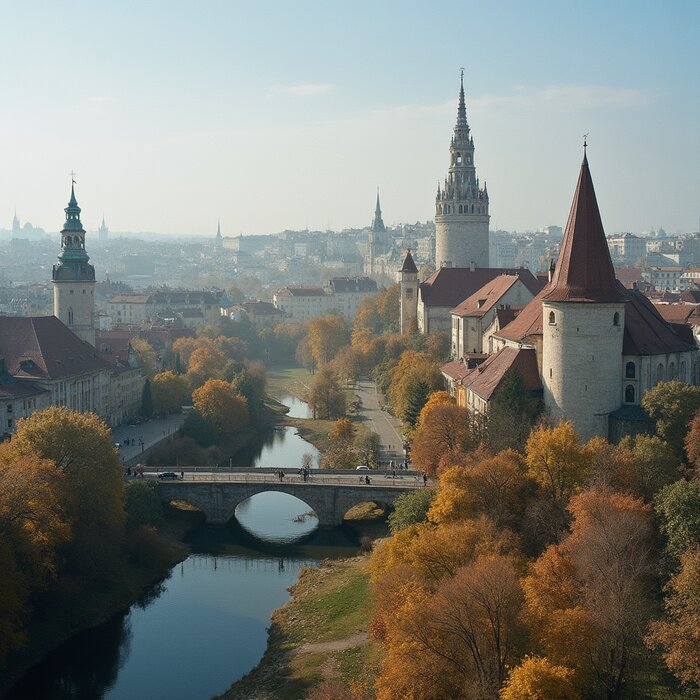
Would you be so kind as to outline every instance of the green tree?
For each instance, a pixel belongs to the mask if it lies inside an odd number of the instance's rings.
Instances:
[[[656,428],[659,435],[669,446],[679,459],[683,458],[684,452],[684,440],[689,430],[689,426],[694,416],[700,409],[700,388],[675,380],[658,383],[653,389],[646,392],[642,401],[642,406],[656,422]]]
[[[343,417],[346,412],[346,398],[333,371],[329,368],[323,368],[316,377],[310,389],[308,402],[315,418],[322,419],[335,419]]]
[[[700,543],[700,481],[695,480],[691,481],[680,480],[661,489],[656,498],[655,509],[661,520],[661,529],[667,540],[667,549],[673,556],[678,557],[687,549]]]
[[[664,441],[656,435],[637,435],[635,436],[626,436],[619,444],[619,448],[629,450],[632,456],[630,463],[633,469],[634,485],[645,501],[651,501],[660,488],[673,482],[679,478],[679,459]]]
[[[393,533],[402,530],[415,524],[421,523],[426,521],[427,513],[436,495],[436,490],[432,488],[421,488],[402,495],[395,501],[393,512],[389,515],[388,522]]]
[[[150,379],[146,378],[142,391],[141,410],[141,415],[146,418],[150,418],[153,413],[153,404]]]
[[[488,443],[492,450],[496,452],[509,448],[522,451],[529,435],[539,417],[541,410],[541,401],[530,396],[518,371],[511,367],[506,373],[500,386],[489,403],[487,426]]]
[[[401,416],[403,420],[410,429],[414,429],[416,425],[421,412],[427,401],[430,393],[430,388],[426,382],[421,379],[418,379],[408,386],[404,410]]]

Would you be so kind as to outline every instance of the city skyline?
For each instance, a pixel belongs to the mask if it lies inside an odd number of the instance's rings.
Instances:
[[[456,114],[460,67],[464,65],[467,114],[475,143],[479,176],[488,183],[493,229],[532,230],[548,224],[564,225],[584,132],[589,134],[591,171],[599,184],[601,213],[607,233],[664,227],[669,234],[698,230],[700,138],[692,118],[700,106],[699,51],[692,34],[700,19],[700,5],[679,1],[666,6],[649,3],[588,4],[586,14],[558,3],[541,3],[533,10],[512,2],[466,8],[461,32],[455,2],[402,8],[361,2],[346,9],[308,2],[299,9],[272,2],[259,6],[205,3],[195,16],[184,4],[125,5],[105,11],[83,3],[54,3],[49,9],[25,4],[3,12],[11,31],[4,39],[9,68],[0,76],[0,152],[7,167],[0,174],[2,228],[9,227],[15,206],[20,219],[50,231],[58,231],[74,168],[86,229],[96,230],[104,213],[111,230],[214,235],[220,218],[224,235],[271,233],[285,229],[359,228],[370,224],[378,185],[386,224],[433,219],[436,183],[444,177]]]

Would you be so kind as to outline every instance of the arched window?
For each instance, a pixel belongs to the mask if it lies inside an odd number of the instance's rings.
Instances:
[[[474,213],[474,206],[472,203],[471,208],[471,213]]]
[[[664,367],[662,363],[659,363],[657,367],[657,382],[663,380],[664,378]]]
[[[625,373],[625,377],[631,379],[636,377],[636,367],[635,363],[630,361],[626,363]]]
[[[680,366],[679,380],[686,381],[686,366],[684,361],[681,361]]]
[[[459,205],[459,213],[462,214],[463,212],[463,205]]]
[[[615,326],[619,326],[620,320],[620,316],[618,312],[615,312],[613,318],[613,325]]]
[[[74,317],[72,308],[69,308],[68,315],[68,325],[73,325]]]
[[[550,311],[549,316],[549,324],[553,325],[556,321],[555,317],[555,313],[552,311]]]
[[[634,403],[635,399],[635,389],[633,385],[627,385],[625,389],[625,403]]]
[[[462,164],[462,157],[461,153],[458,152],[456,155],[456,162],[458,165]]]
[[[668,378],[671,379],[675,379],[676,377],[676,367],[674,362],[669,363]]]

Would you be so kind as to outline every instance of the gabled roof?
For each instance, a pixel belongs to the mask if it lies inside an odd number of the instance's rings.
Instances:
[[[654,304],[654,307],[666,322],[674,324],[682,324],[686,323],[691,315],[696,311],[696,307],[692,304]]]
[[[461,359],[457,359],[449,362],[441,366],[441,373],[454,381],[462,379],[471,371]]]
[[[548,291],[544,298],[549,301],[576,302],[593,302],[602,303],[623,301],[617,282],[597,202],[586,155],[584,155],[560,253]]]
[[[8,373],[17,377],[31,379],[56,379],[101,370],[109,370],[109,366],[98,355],[96,348],[83,341],[57,318],[53,316],[42,317],[0,317],[0,356],[5,358]]]
[[[533,295],[537,294],[541,288],[541,284],[533,274],[526,268],[477,268],[473,270],[469,268],[441,267],[424,282],[420,284],[420,294],[424,305],[431,307],[444,307],[453,308],[469,297],[489,282],[502,275],[517,275]]]
[[[327,296],[326,292],[321,288],[286,287],[278,292],[276,296],[310,297],[311,296]]]
[[[680,300],[683,302],[693,304],[700,304],[700,290],[694,289],[686,290],[681,293]]]
[[[463,317],[482,317],[498,302],[509,289],[518,282],[519,278],[517,275],[502,275],[495,278],[482,287],[469,297],[452,309],[451,313]]]
[[[373,293],[377,293],[377,282],[367,277],[336,277],[329,280],[329,285],[334,293],[352,293],[356,292]]]
[[[508,370],[512,368],[520,374],[524,387],[528,390],[542,390],[535,348],[518,348],[507,346],[491,356],[483,363],[469,372],[462,380],[462,385],[468,388],[485,401],[489,401],[502,382]]]
[[[499,331],[497,337],[520,343],[528,343],[530,338],[534,336],[542,335],[543,329],[543,322],[542,299],[549,287],[545,287],[532,301],[528,303],[520,313],[509,323],[505,327],[501,326]]]

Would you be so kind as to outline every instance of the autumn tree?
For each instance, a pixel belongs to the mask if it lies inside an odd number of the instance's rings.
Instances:
[[[657,436],[649,435],[638,435],[624,437],[618,446],[622,450],[629,450],[631,471],[628,475],[632,477],[630,486],[647,501],[651,501],[656,493],[664,486],[676,481],[680,475],[678,468],[679,464],[679,459],[667,443]]]
[[[684,441],[684,446],[689,460],[696,470],[696,472],[700,477],[700,411],[697,411],[691,422],[689,430]]]
[[[635,660],[639,660],[644,623],[650,608],[650,579],[653,568],[650,507],[630,496],[591,490],[572,497],[569,507],[573,518],[570,533],[559,545],[552,545],[537,559],[523,583],[526,603],[526,615],[531,632],[551,662],[574,669],[577,682],[605,698],[621,698],[628,691]]]
[[[340,387],[336,376],[330,368],[323,368],[319,373],[310,388],[308,403],[315,418],[324,419],[335,419],[343,417],[346,411],[346,400],[344,392]]]
[[[388,387],[389,398],[396,414],[403,417],[409,415],[409,407],[416,420],[430,392],[444,389],[444,380],[437,362],[424,352],[408,350],[402,353],[397,363],[390,372],[390,383]]]
[[[244,360],[241,364],[237,365],[230,376],[230,382],[236,393],[246,399],[251,421],[258,421],[262,415],[266,393],[266,375],[265,366],[260,362]]]
[[[32,593],[42,587],[55,574],[57,549],[70,536],[70,527],[63,503],[64,475],[53,462],[30,452],[19,452],[14,444],[4,443],[0,445],[0,565],[2,572],[0,579],[0,665],[9,650],[20,645],[25,639],[22,627],[27,601]]]
[[[122,525],[125,517],[123,505],[123,470],[113,443],[111,431],[105,422],[92,413],[79,413],[63,407],[51,407],[37,412],[19,422],[11,446],[21,455],[35,454],[54,463],[64,474],[65,498],[67,513],[75,528],[83,531],[103,527],[113,529]]]
[[[322,366],[331,361],[343,346],[348,345],[349,335],[347,325],[343,317],[339,315],[328,315],[310,320],[308,326],[308,338],[312,355],[317,366]]]
[[[200,387],[207,381],[211,379],[221,379],[224,375],[224,369],[226,365],[226,357],[222,350],[212,343],[198,347],[191,353],[188,364],[187,378],[190,385],[193,389]]]
[[[353,448],[356,455],[358,464],[366,465],[372,468],[379,468],[379,461],[381,441],[378,434],[365,425],[360,425],[357,430],[353,442]]]
[[[684,442],[690,423],[700,408],[700,387],[687,384],[677,380],[660,382],[653,388],[645,392],[641,405],[656,422],[657,433],[667,443],[678,459],[682,458],[684,454]]]
[[[667,550],[673,557],[678,557],[686,550],[700,543],[700,481],[695,480],[691,481],[680,480],[663,488],[657,495],[655,502],[655,509],[660,518],[661,531],[665,535],[667,542]]]
[[[186,379],[181,375],[176,374],[172,371],[167,371],[155,375],[151,381],[151,388],[153,408],[156,413],[163,413],[170,414],[177,413],[181,410],[181,406],[187,401],[190,395],[189,387]]]
[[[411,458],[415,467],[435,476],[441,455],[451,451],[461,451],[465,452],[475,448],[481,435],[474,417],[468,409],[449,403],[437,403],[428,409],[422,417],[419,425],[413,437],[411,452]]]
[[[355,427],[350,419],[344,417],[337,419],[331,428],[328,437],[333,442],[341,442],[350,443],[354,439],[356,431]]]
[[[670,580],[666,587],[664,603],[665,615],[661,620],[652,623],[647,640],[649,647],[662,647],[664,661],[669,669],[682,683],[700,687],[700,547],[696,546],[685,551],[680,558],[681,568]]]
[[[573,679],[574,673],[570,668],[552,663],[545,657],[527,657],[510,671],[507,682],[501,691],[500,700],[581,700],[582,696]]]
[[[135,337],[130,340],[130,346],[134,353],[137,365],[145,375],[152,376],[156,371],[158,359],[156,353],[150,343],[144,339]]]
[[[571,496],[582,484],[590,472],[592,465],[592,455],[586,447],[580,444],[578,436],[571,421],[561,423],[554,428],[538,427],[531,432],[525,447],[525,460],[528,476],[536,482],[553,503],[563,507]]]
[[[212,423],[221,435],[230,435],[247,426],[248,422],[248,412],[246,399],[238,394],[230,384],[222,380],[210,379],[192,393],[194,408],[201,416]]]

